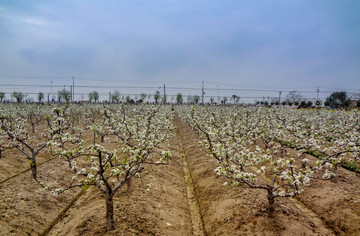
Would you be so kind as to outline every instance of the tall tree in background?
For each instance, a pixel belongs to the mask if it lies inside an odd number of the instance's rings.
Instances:
[[[119,103],[121,98],[119,91],[115,90],[111,97],[112,101],[112,102]]]
[[[227,97],[223,97],[223,101],[222,99],[224,105],[225,105],[228,99]]]
[[[286,95],[288,96],[286,96],[288,100],[289,100],[293,103],[299,103],[302,98],[303,97],[299,91],[295,90],[291,91]]]
[[[93,100],[93,92],[90,92],[88,95],[88,97],[91,104]]]
[[[71,98],[71,94],[70,91],[69,91],[64,88],[63,90],[60,90],[57,92],[58,96],[58,100],[59,102],[66,101],[64,102],[69,103]]]
[[[37,99],[38,97],[38,102],[41,103],[44,98],[44,93],[40,92],[39,91],[38,95]]]
[[[142,102],[145,102],[146,98],[147,98],[147,94],[143,93],[140,94],[140,100],[141,98]]]
[[[89,96],[90,104],[93,100],[95,103],[99,100],[99,95],[97,91],[92,91],[94,92],[90,92],[88,96]]]
[[[177,104],[182,104],[183,100],[182,95],[181,93],[177,93],[176,100]]]
[[[131,102],[131,98],[128,94],[128,97],[127,95],[125,99],[126,103],[128,103],[129,104],[133,102]]]
[[[157,90],[154,95],[155,103],[158,103],[158,101],[160,98],[160,91]]]
[[[2,102],[5,97],[5,93],[4,92],[0,92],[0,102]]]
[[[198,95],[195,95],[194,94],[193,99],[196,104],[200,101],[200,97]]]
[[[15,98],[17,102],[17,103],[21,103],[25,96],[22,92],[18,92],[14,91],[11,96]]]
[[[336,108],[344,108],[348,107],[350,103],[350,98],[349,100],[347,93],[344,91],[340,91],[342,92],[336,92],[332,93],[329,97],[327,97],[325,102],[325,106],[328,106]]]
[[[240,97],[236,95],[232,95],[231,99],[232,99],[234,104],[237,104],[239,102],[240,98]]]

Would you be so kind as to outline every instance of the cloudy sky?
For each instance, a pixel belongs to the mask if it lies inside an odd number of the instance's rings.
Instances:
[[[60,88],[56,86],[70,85],[75,75],[76,93],[84,93],[96,89],[104,93],[116,89],[123,93],[151,93],[164,84],[169,87],[168,94],[184,93],[200,94],[201,82],[204,80],[207,96],[229,96],[233,93],[243,97],[268,95],[267,91],[254,90],[269,90],[271,96],[279,91],[297,90],[302,91],[304,96],[316,96],[305,91],[315,91],[318,85],[321,92],[345,90],[351,92],[360,90],[360,1],[356,0],[250,0],[134,0],[130,1],[110,0],[59,0],[55,1],[25,0],[0,0],[0,90],[10,92],[15,90],[48,92],[52,83],[54,92]],[[43,85],[44,87],[21,87],[17,85]],[[185,89],[191,87],[198,89],[193,91]],[[129,86],[125,91],[121,86]],[[324,98],[330,94],[320,94]],[[136,90],[131,87],[142,87]],[[80,86],[95,86],[90,88]],[[224,90],[230,88],[239,90]]]

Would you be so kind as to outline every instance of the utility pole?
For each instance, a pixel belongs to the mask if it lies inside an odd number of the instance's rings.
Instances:
[[[166,104],[166,95],[165,88],[165,84],[163,85],[164,95],[164,104]]]
[[[279,91],[279,104],[281,101],[281,93],[283,92]]]
[[[74,102],[75,101],[74,96],[75,95],[74,90],[75,86],[74,88],[74,75],[73,78],[72,77],[73,81],[72,89],[73,87],[72,92],[72,102]]]
[[[204,81],[202,81],[202,104],[204,104],[204,93],[205,95],[204,86]]]
[[[109,103],[111,104],[112,103],[111,98],[111,92],[109,92]]]
[[[70,99],[72,103],[73,101],[73,89],[72,85],[70,85],[70,89],[71,99]]]
[[[319,99],[319,85],[317,88],[317,100],[316,103]]]
[[[216,88],[217,86],[218,94],[218,103],[220,103],[219,89],[219,86],[217,84]]]

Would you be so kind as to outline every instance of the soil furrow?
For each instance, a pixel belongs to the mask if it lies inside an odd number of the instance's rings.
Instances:
[[[187,194],[189,206],[190,215],[192,223],[192,229],[193,235],[206,235],[204,229],[203,223],[201,215],[200,207],[198,203],[191,174],[188,163],[186,154],[184,150],[183,141],[183,137],[181,136],[179,128],[177,130],[177,136],[179,144],[179,150],[183,167],[184,174],[184,178]],[[176,122],[178,125],[178,118]]]

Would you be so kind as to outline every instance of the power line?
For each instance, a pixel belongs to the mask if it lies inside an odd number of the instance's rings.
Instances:
[[[160,87],[158,86],[135,86],[113,85],[96,85],[98,86],[90,85],[78,85],[75,87],[82,88],[106,88],[110,89],[113,88],[136,89],[157,89]],[[219,91],[217,90],[223,91],[246,92],[279,92],[279,89],[256,89],[236,88],[206,88],[206,90],[211,91]],[[0,87],[27,87],[44,88],[48,88],[51,86],[47,85],[37,84],[36,85],[32,84],[31,85],[27,84],[0,84]],[[327,91],[307,90],[296,90],[297,92],[304,93],[319,93],[328,94],[332,93],[331,91]],[[166,89],[171,90],[198,90],[198,88],[190,87],[166,87]],[[52,85],[52,87],[62,88],[65,86],[63,85]],[[282,92],[286,92],[295,91],[290,89],[287,90],[283,89]]]

